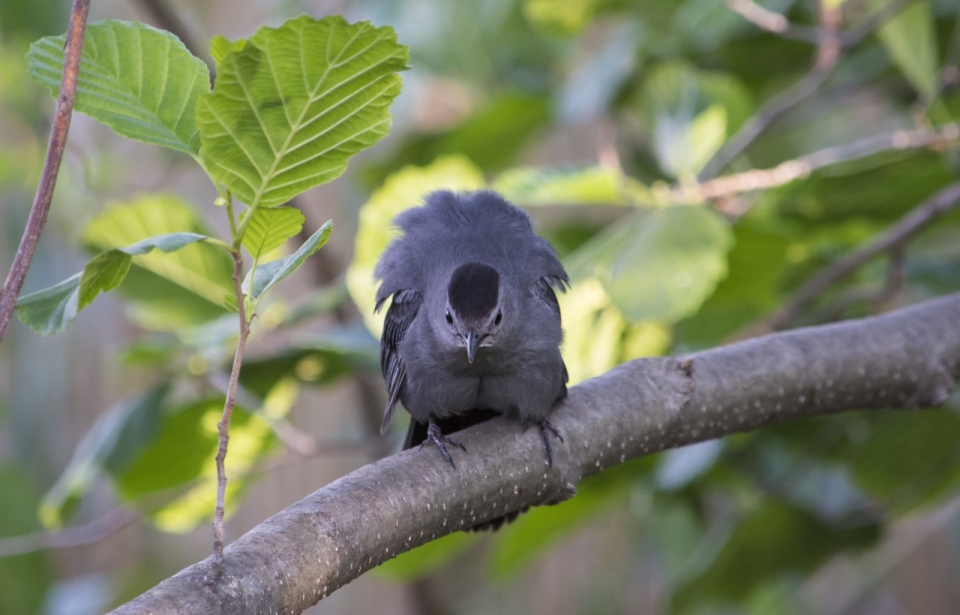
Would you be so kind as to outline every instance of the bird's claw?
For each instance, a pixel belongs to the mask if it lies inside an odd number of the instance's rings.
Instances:
[[[548,466],[552,468],[553,462],[553,455],[552,446],[550,440],[550,433],[562,442],[565,442],[562,436],[555,426],[547,419],[542,419],[539,423],[541,435],[545,445],[547,456]]]
[[[457,447],[466,452],[464,445],[457,440],[451,437],[443,435],[439,427],[433,419],[431,419],[428,426],[427,433],[427,437],[420,446],[420,451],[430,441],[437,447],[440,452],[442,457],[455,468],[454,460],[448,451],[445,445],[449,444]]]

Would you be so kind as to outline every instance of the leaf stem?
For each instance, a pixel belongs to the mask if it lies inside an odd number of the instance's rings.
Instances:
[[[71,122],[79,73],[80,62],[90,0],[74,0],[72,8],[65,50],[64,70],[53,123],[48,143],[48,147],[39,185],[22,238],[6,281],[0,293],[0,341],[3,336],[12,314],[43,228],[46,222]]]
[[[246,229],[258,208],[257,203],[251,206],[241,214],[239,226],[234,230],[234,248],[239,249]]]
[[[240,249],[232,250],[234,265],[233,279],[237,300],[239,331],[236,349],[226,394],[222,417],[218,425],[218,451],[216,457],[217,479],[217,497],[213,523],[214,535],[214,565],[212,570],[213,578],[208,580],[215,582],[219,579],[222,569],[224,541],[224,532],[225,492],[227,480],[225,469],[225,462],[229,438],[229,425],[236,402],[237,388],[244,349],[249,332],[249,328],[241,285],[243,277],[243,260]],[[232,222],[232,206],[228,211]]]
[[[224,250],[229,254],[233,255],[233,249],[230,245],[223,241],[214,237],[209,237],[209,236],[201,241],[213,245]]]

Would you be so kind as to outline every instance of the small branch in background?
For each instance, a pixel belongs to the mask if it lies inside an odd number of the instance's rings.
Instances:
[[[889,261],[886,281],[880,289],[870,288],[855,288],[841,294],[833,304],[819,311],[814,318],[817,322],[829,322],[839,319],[849,307],[857,303],[866,302],[871,305],[873,311],[882,311],[887,304],[891,302],[902,289],[905,281],[904,263],[905,257],[903,245],[896,245],[889,250]]]
[[[6,281],[0,293],[0,339],[1,341],[14,309],[43,228],[46,222],[70,126],[75,99],[84,36],[90,0],[74,0],[67,34],[63,75],[47,151],[38,188],[22,238]]]
[[[70,548],[94,544],[104,539],[137,521],[139,517],[135,512],[122,508],[114,508],[101,517],[83,525],[67,528],[55,533],[41,531],[25,535],[0,539],[0,558],[17,556],[48,549]]]
[[[727,0],[726,6],[760,28],[787,38],[816,44],[820,44],[824,37],[819,29],[792,24],[782,15],[759,5],[751,0]]]
[[[712,179],[751,143],[776,119],[785,112],[812,96],[829,77],[838,61],[841,47],[837,33],[841,17],[840,8],[821,3],[820,15],[821,37],[812,69],[796,83],[770,100],[753,116],[716,152],[698,176],[701,182]]]
[[[804,37],[815,31],[818,44],[816,56],[811,70],[796,83],[771,99],[753,116],[717,151],[697,177],[702,182],[712,179],[749,146],[774,120],[814,95],[831,75],[839,60],[842,49],[854,45],[908,5],[913,0],[892,0],[876,13],[846,32],[838,32],[842,14],[839,6],[830,6],[822,1],[820,7],[820,29],[803,29]],[[728,6],[762,28],[772,31],[779,27],[781,34],[800,32],[781,15],[773,13],[749,0],[729,0]]]
[[[849,254],[833,265],[823,270],[802,286],[778,311],[759,327],[750,330],[751,336],[784,328],[790,325],[804,309],[836,283],[847,277],[880,254],[891,251],[895,254],[900,251],[909,240],[933,220],[955,208],[960,202],[960,182],[955,182],[938,192],[907,214],[878,238],[869,244]]]
[[[885,151],[909,149],[944,145],[960,139],[960,123],[950,123],[934,129],[902,130],[869,137],[847,144],[823,149],[793,160],[787,161],[770,169],[759,169],[717,178],[699,184],[681,185],[670,188],[667,198],[674,203],[697,203],[709,200],[725,198],[752,191],[778,187],[807,176],[815,170],[835,164],[858,159]]]
[[[239,331],[237,345],[228,385],[222,418],[218,425],[219,440],[216,462],[218,480],[216,504],[213,523],[214,535],[214,565],[211,571],[212,577],[209,581],[214,582],[218,580],[222,569],[224,541],[224,505],[227,479],[225,471],[225,459],[227,452],[229,437],[229,426],[236,400],[238,381],[246,341],[249,334],[249,323],[247,319],[243,292],[241,287],[243,276],[243,259],[239,247],[235,247],[232,254],[235,266],[233,276],[238,309]],[[232,224],[233,218],[232,207],[228,206],[228,213]]]

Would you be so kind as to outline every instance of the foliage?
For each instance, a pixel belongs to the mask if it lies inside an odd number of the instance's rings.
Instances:
[[[78,275],[19,299],[20,320],[44,335],[63,330],[101,292],[115,291],[143,336],[124,350],[125,363],[153,373],[143,391],[134,391],[95,422],[58,481],[39,502],[19,478],[0,467],[0,489],[38,507],[45,527],[64,526],[103,476],[121,501],[164,531],[183,532],[205,522],[212,510],[216,427],[243,305],[255,339],[356,303],[364,323],[281,337],[239,370],[240,405],[231,432],[227,512],[235,510],[260,466],[284,445],[284,420],[302,385],[324,387],[352,374],[376,375],[382,314],[374,315],[374,263],[396,233],[391,220],[433,190],[493,188],[529,211],[539,232],[555,245],[573,281],[560,300],[565,334],[563,352],[572,385],[637,357],[691,352],[739,338],[776,312],[809,277],[877,236],[933,193],[960,178],[956,141],[852,156],[766,191],[739,189],[714,199],[680,197],[717,152],[810,69],[817,47],[761,30],[715,0],[599,1],[517,0],[393,3],[370,0],[398,29],[301,16],[233,42],[218,36],[211,43],[217,78],[171,34],[140,24],[112,20],[89,25],[76,108],[124,136],[190,155],[211,177],[232,231],[220,239],[189,198],[154,192],[122,197],[78,229],[90,259]],[[472,572],[514,584],[555,545],[584,528],[617,517],[632,555],[622,565],[654,561],[672,612],[768,612],[771,600],[786,612],[799,584],[837,553],[862,553],[899,517],[954,497],[960,484],[960,414],[952,407],[918,413],[874,412],[796,421],[623,464],[583,483],[575,499],[529,511],[491,537],[454,534],[397,557],[377,573],[405,584],[469,566]],[[769,168],[819,150],[887,133],[960,122],[960,91],[940,80],[958,26],[955,2],[918,0],[841,54],[829,80],[774,121],[722,170],[721,176]],[[960,289],[960,216],[953,212],[905,245],[901,269],[880,258],[831,288],[791,325],[859,316]],[[296,305],[274,295],[273,289],[329,239],[330,223],[312,230],[292,197],[342,174],[350,157],[386,136],[408,57],[413,71],[390,138],[346,177],[359,205],[353,258],[344,276]],[[49,577],[41,557],[0,568],[0,611],[13,599],[36,609]],[[56,95],[63,58],[63,36],[40,39],[26,57],[30,75]],[[816,3],[768,0],[759,3],[796,24],[817,25]],[[0,187],[16,186],[26,173],[26,161],[0,153]],[[840,5],[846,34],[885,2]],[[25,505],[0,497],[0,530],[11,515],[24,520]],[[28,118],[34,104],[19,94],[3,101]],[[234,284],[234,254],[245,257],[239,301]],[[0,86],[18,79],[7,56],[0,67]],[[292,237],[310,238],[285,251]]]

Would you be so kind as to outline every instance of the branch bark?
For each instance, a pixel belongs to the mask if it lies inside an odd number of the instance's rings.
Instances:
[[[24,232],[8,276],[0,293],[0,339],[1,341],[14,309],[43,228],[46,222],[71,122],[79,73],[83,42],[90,0],[74,0],[66,41],[64,67],[56,109],[41,177]]]
[[[203,583],[212,566],[212,558],[191,566],[113,612],[119,614],[299,613],[374,566],[432,539],[524,507],[555,503],[572,496],[579,480],[631,458],[803,416],[822,415],[857,409],[927,407],[942,404],[952,392],[960,367],[960,293],[874,318],[779,333],[682,357],[639,359],[572,388],[568,399],[550,418],[565,437],[555,448],[553,467],[547,467],[537,430],[521,431],[516,423],[499,418],[464,431],[458,437],[467,447],[454,470],[431,449],[409,450],[364,467],[336,481],[267,520],[226,548],[220,584]]]

